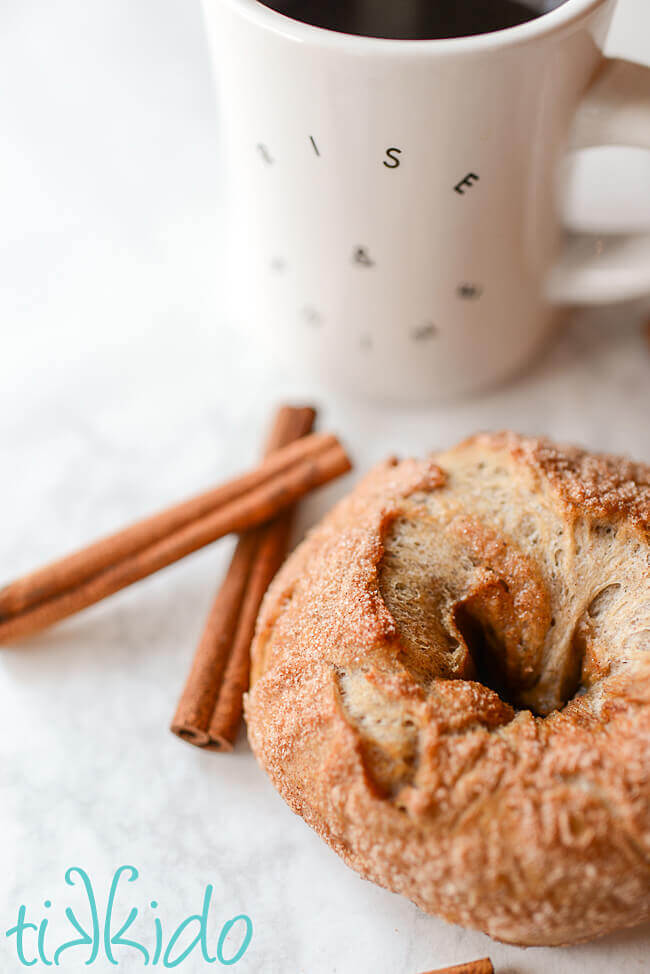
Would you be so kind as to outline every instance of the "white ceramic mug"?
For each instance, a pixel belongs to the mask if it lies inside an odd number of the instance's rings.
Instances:
[[[294,21],[253,0],[204,0],[218,89],[223,173],[229,215],[228,250],[231,259],[232,311],[270,355],[278,355],[305,374],[324,377],[371,397],[406,401],[464,394],[495,382],[524,366],[548,335],[562,303],[636,297],[650,290],[649,238],[633,242],[622,265],[608,259],[606,244],[585,255],[584,248],[562,255],[563,231],[557,191],[559,165],[569,147],[616,144],[650,147],[650,69],[627,62],[606,60],[601,53],[616,0],[567,0],[557,9],[516,28],[450,40],[387,40],[342,34]]]

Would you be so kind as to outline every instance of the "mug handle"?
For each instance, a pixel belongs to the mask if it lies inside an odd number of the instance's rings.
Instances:
[[[607,246],[607,237],[577,234],[569,236],[564,252],[550,274],[547,293],[552,303],[591,305],[642,298],[650,293],[650,234],[610,235],[610,246]],[[621,59],[606,59],[584,98],[575,117],[569,145],[569,151],[601,146],[627,146],[650,149],[650,67]]]

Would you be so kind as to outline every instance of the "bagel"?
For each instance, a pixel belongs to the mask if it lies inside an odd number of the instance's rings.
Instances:
[[[524,945],[559,945],[583,941],[650,918],[650,467],[510,433],[479,435],[427,460],[388,461],[373,470],[310,534],[283,566],[265,597],[252,650],[251,686],[245,704],[250,744],[283,799],[358,873],[453,923],[482,930],[497,940]]]

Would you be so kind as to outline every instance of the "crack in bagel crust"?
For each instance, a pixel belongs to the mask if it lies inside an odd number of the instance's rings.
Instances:
[[[280,570],[264,602],[253,647],[252,687],[245,704],[251,747],[285,800],[361,875],[412,899],[424,910],[515,944],[575,943],[650,918],[650,467],[510,434],[485,434],[427,461],[390,461],[378,467],[313,530]]]

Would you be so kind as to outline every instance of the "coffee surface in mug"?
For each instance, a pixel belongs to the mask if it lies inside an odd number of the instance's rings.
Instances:
[[[343,33],[373,37],[416,40],[453,38],[488,33],[515,26],[537,18],[562,5],[567,0],[264,0],[264,5],[298,21]]]

